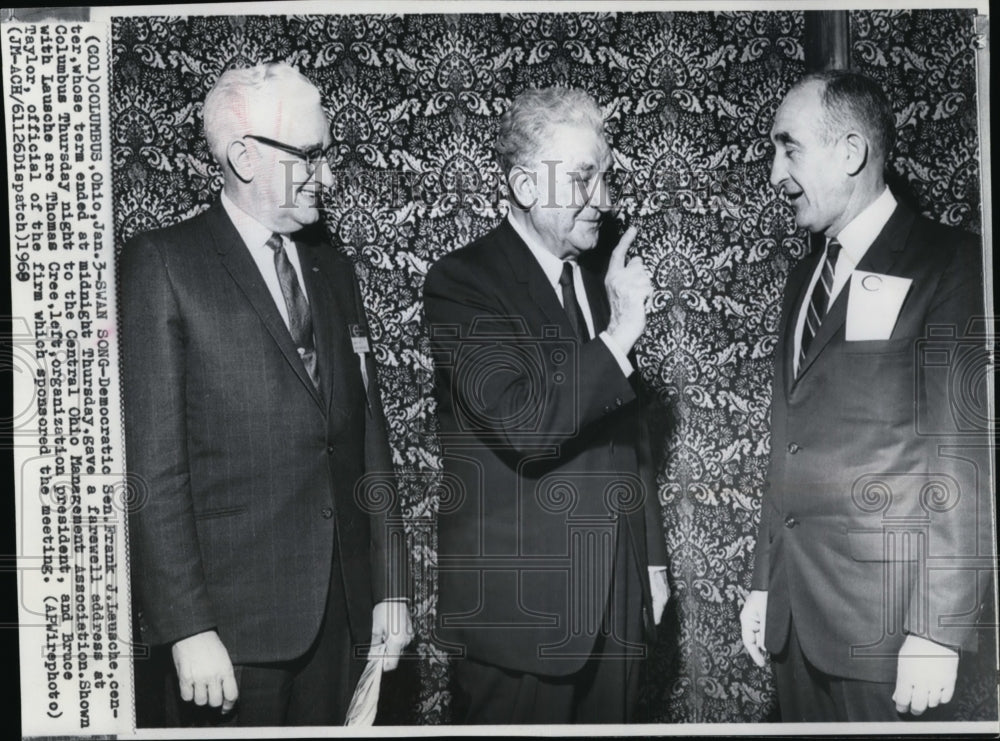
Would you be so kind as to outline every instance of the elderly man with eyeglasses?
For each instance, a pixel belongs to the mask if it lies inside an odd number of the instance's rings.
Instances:
[[[223,170],[224,187],[218,201],[196,218],[135,238],[122,251],[120,270],[124,397],[128,474],[143,503],[130,516],[133,574],[144,641],[171,653],[174,671],[167,679],[166,725],[233,723],[254,726],[341,724],[370,642],[386,649],[385,669],[393,669],[411,636],[404,574],[387,550],[397,506],[370,495],[365,483],[391,484],[392,464],[357,284],[350,263],[329,247],[319,221],[330,133],[317,88],[291,66],[275,64],[224,72],[205,100],[203,115],[208,146]]]

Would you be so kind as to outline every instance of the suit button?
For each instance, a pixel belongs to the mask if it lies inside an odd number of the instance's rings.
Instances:
[[[331,455],[333,454],[335,449],[333,445],[328,445],[326,448],[326,452]]]
[[[785,520],[785,526],[790,529],[795,527],[798,523],[797,519],[792,516],[788,516]]]
[[[802,449],[797,443],[793,442],[788,444],[787,449],[789,453],[794,455]]]
[[[325,519],[331,519],[333,515],[333,510],[329,507],[324,507],[321,511],[321,516]]]

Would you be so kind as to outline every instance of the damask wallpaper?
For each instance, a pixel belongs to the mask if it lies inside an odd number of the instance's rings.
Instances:
[[[775,700],[768,670],[758,670],[741,650],[738,614],[746,593],[767,458],[771,368],[781,295],[788,269],[808,251],[788,208],[768,186],[770,120],[785,91],[804,71],[802,12],[690,12],[289,17],[129,18],[114,23],[112,123],[116,241],[189,217],[210,204],[223,183],[201,135],[200,104],[222,70],[277,59],[297,65],[321,90],[331,118],[337,181],[326,215],[328,227],[354,262],[363,285],[413,556],[418,657],[386,679],[383,722],[438,723],[449,721],[448,664],[431,640],[436,600],[434,512],[439,493],[431,363],[422,322],[421,291],[427,269],[436,259],[489,230],[507,212],[491,151],[499,115],[521,89],[550,84],[575,85],[592,93],[604,109],[615,155],[615,184],[625,217],[641,227],[637,247],[651,268],[656,289],[653,314],[638,350],[640,373],[657,398],[655,417],[662,456],[659,484],[674,595],[643,687],[643,716],[658,722],[740,722],[773,718]],[[902,133],[894,165],[933,217],[975,230],[979,225],[973,60],[968,50],[971,20],[960,12],[853,12],[854,62],[888,85]]]
[[[891,95],[896,113],[897,134],[896,151],[891,167],[897,176],[897,185],[928,217],[978,233],[981,229],[978,144],[974,134],[977,114],[976,95],[975,53],[972,43],[974,14],[972,10],[955,12],[855,11],[851,13],[852,65],[880,82]]]

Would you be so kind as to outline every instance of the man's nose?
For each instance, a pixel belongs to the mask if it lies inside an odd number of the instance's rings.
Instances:
[[[786,178],[786,169],[776,153],[772,159],[769,181],[776,190]]]
[[[602,172],[599,177],[597,184],[590,200],[590,205],[602,213],[606,213],[613,210],[614,206],[610,188],[608,185],[606,174]]]
[[[333,178],[331,168],[328,159],[324,157],[315,164],[313,172],[313,177],[320,186],[327,188],[331,186]]]

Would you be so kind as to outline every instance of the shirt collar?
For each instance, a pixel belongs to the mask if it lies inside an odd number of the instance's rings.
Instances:
[[[563,269],[564,260],[557,257],[528,235],[521,225],[508,213],[508,221],[511,226],[524,242],[541,267],[547,278],[554,288],[558,290],[560,286],[560,279]],[[570,257],[566,262],[575,263]]]
[[[836,237],[837,241],[842,245],[842,254],[847,254],[855,266],[859,263],[891,217],[898,203],[887,186],[880,195],[854,218]]]
[[[255,248],[264,245],[270,238],[273,232],[235,204],[223,189],[220,200],[224,209],[248,248]]]

